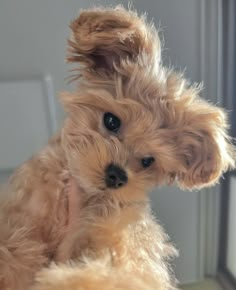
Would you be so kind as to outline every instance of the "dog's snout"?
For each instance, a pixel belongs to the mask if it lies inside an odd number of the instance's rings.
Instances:
[[[112,164],[111,164],[106,168],[105,173],[105,179],[107,187],[112,188],[118,188],[126,184],[128,180],[128,178],[126,173],[123,169],[116,165]]]

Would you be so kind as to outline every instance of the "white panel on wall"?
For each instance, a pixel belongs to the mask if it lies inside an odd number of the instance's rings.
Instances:
[[[28,81],[16,81],[0,82],[0,170],[10,169],[14,168],[27,159],[36,151],[38,151],[47,141],[52,131],[49,106],[49,100],[45,88],[45,82],[41,80],[32,80]]]
[[[229,212],[229,217],[228,234],[229,232],[228,240],[228,244],[227,263],[227,267],[236,279],[236,246],[235,248],[236,242],[236,177],[231,177],[230,188]]]

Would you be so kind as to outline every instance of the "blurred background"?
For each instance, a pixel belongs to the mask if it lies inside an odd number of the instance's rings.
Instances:
[[[5,181],[15,167],[28,158],[45,144],[50,135],[59,128],[63,120],[63,113],[57,100],[58,91],[72,90],[73,86],[66,85],[65,79],[68,75],[69,66],[65,64],[66,43],[69,33],[68,25],[80,9],[98,5],[109,5],[122,4],[127,7],[128,1],[103,0],[99,1],[81,0],[59,0],[55,1],[41,0],[1,0],[0,5],[0,181]],[[147,12],[149,20],[153,19],[160,32],[160,36],[164,43],[163,58],[165,64],[174,66],[178,70],[185,71],[185,76],[193,82],[204,82],[203,97],[216,104],[224,106],[229,110],[233,136],[236,132],[236,83],[235,79],[236,71],[236,20],[236,0],[133,0],[133,7],[140,12]],[[220,184],[213,188],[196,192],[184,192],[174,187],[159,189],[152,193],[151,200],[153,209],[158,219],[168,232],[180,253],[180,257],[174,261],[174,270],[181,284],[187,289],[236,289],[236,176],[234,172],[226,175]]]

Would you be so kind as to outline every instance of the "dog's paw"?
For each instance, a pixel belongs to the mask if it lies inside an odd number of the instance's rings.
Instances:
[[[149,56],[156,61],[159,61],[160,55],[160,43],[157,32],[152,24],[147,24],[144,17],[139,17],[135,12],[126,10],[120,6],[114,9],[101,9],[85,10],[72,22],[70,26],[72,33],[69,43],[69,50],[70,54],[67,59],[70,62],[82,62],[87,68],[91,68],[95,71],[102,69],[109,73],[113,71],[114,67],[114,64],[119,66],[120,61],[123,59],[136,60],[141,53]]]

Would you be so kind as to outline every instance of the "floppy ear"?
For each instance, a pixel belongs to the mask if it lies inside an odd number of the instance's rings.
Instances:
[[[190,189],[195,188],[199,188],[215,184],[224,171],[235,167],[235,147],[230,143],[230,139],[227,134],[227,122],[225,112],[221,109],[213,106],[199,99],[194,102],[187,105],[184,115],[177,133],[177,155],[182,169],[177,174],[178,182],[182,187]]]
[[[70,26],[72,33],[70,40],[68,41],[69,47],[69,54],[67,61],[72,63],[76,62],[81,63],[83,67],[79,69],[79,73],[83,74],[84,72],[112,74],[115,70],[115,66],[118,66],[122,60],[136,60],[139,55],[143,54],[155,60],[155,62],[159,62],[160,60],[161,49],[158,35],[153,25],[146,23],[144,17],[139,17],[135,12],[125,10],[123,7],[119,6],[114,9],[95,9],[82,11],[79,16],[72,22]]]

